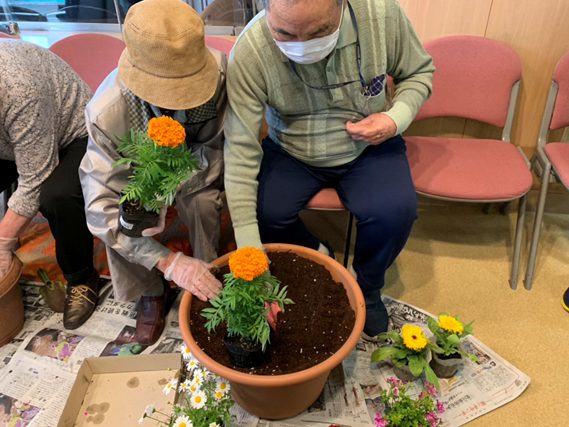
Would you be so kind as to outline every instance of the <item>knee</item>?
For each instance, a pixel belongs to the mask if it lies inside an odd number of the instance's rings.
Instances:
[[[202,191],[181,197],[181,199],[178,195],[176,209],[179,216],[187,223],[192,223],[197,218],[215,218],[219,217],[223,204],[221,198],[220,191],[216,190],[207,191]]]
[[[372,224],[384,230],[390,230],[394,233],[403,232],[407,232],[412,226],[417,217],[417,202],[415,194],[410,197],[401,197],[388,203],[370,203],[358,212],[355,212],[355,215],[358,220],[358,224]]]
[[[257,217],[260,227],[278,228],[283,227],[292,223],[296,220],[296,216],[293,211],[282,205],[269,203],[258,203],[257,212]]]

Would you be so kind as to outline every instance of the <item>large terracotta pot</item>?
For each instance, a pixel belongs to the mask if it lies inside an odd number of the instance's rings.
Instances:
[[[310,368],[294,373],[273,376],[253,375],[234,370],[217,362],[204,353],[194,340],[190,330],[189,319],[192,296],[188,291],[182,297],[179,313],[180,327],[185,342],[194,356],[209,370],[230,381],[233,398],[237,403],[250,413],[265,419],[281,419],[294,416],[306,410],[318,397],[322,391],[331,370],[340,364],[356,346],[362,333],[365,320],[365,302],[360,289],[355,279],[341,264],[317,251],[308,248],[286,244],[268,244],[264,246],[267,252],[285,252],[292,251],[303,257],[326,267],[334,279],[344,285],[351,306],[355,313],[355,325],[347,340],[337,352],[326,360]],[[230,254],[226,254],[212,263],[219,267],[226,265]]]
[[[13,261],[7,274],[0,282],[0,347],[8,343],[19,333],[23,326],[24,322],[24,309],[21,291],[18,281],[21,275],[22,265],[21,261],[14,255]]]

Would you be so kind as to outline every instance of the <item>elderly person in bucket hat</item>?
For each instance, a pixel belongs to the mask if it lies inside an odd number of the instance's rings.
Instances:
[[[126,17],[123,32],[126,47],[119,61],[118,69],[113,71],[101,85],[86,110],[89,139],[87,151],[79,169],[86,202],[87,221],[91,232],[105,242],[115,296],[119,301],[140,299],[136,327],[136,340],[144,345],[156,342],[164,328],[166,293],[163,277],[204,300],[214,297],[222,286],[208,270],[208,262],[217,257],[217,246],[219,238],[220,190],[223,171],[223,125],[226,103],[225,80],[226,58],[221,52],[210,50],[205,46],[203,21],[191,7],[179,0],[146,0],[131,7]],[[172,117],[186,128],[186,144],[200,161],[200,170],[181,186],[176,195],[176,208],[180,217],[189,229],[194,258],[172,251],[150,236],[159,231],[160,227],[142,232],[147,237],[133,238],[118,232],[120,192],[127,182],[130,172],[127,166],[114,167],[113,163],[121,156],[117,153],[118,139],[132,129],[146,130],[149,119],[164,115]]]

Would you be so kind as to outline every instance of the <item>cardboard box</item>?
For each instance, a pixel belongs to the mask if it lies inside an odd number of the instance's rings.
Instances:
[[[181,354],[169,354],[145,355],[120,357],[104,357],[88,358],[84,360],[71,391],[57,427],[88,426],[124,426],[137,425],[147,405],[152,404],[159,411],[170,415],[175,397],[173,392],[166,396],[162,391],[167,382],[177,375],[181,367]]]

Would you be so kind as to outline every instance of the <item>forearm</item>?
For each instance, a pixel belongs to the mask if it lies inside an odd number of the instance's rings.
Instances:
[[[238,247],[247,246],[260,247],[261,243],[256,214],[258,185],[257,178],[262,157],[262,147],[251,131],[245,131],[246,126],[239,116],[230,110],[226,123],[226,129],[227,139],[224,152],[225,166],[225,186],[227,199],[234,229],[236,242]]]
[[[13,211],[12,209],[8,208],[8,209],[4,216],[0,222],[0,237],[11,238],[19,237],[23,231],[28,225],[32,218],[20,215]]]

